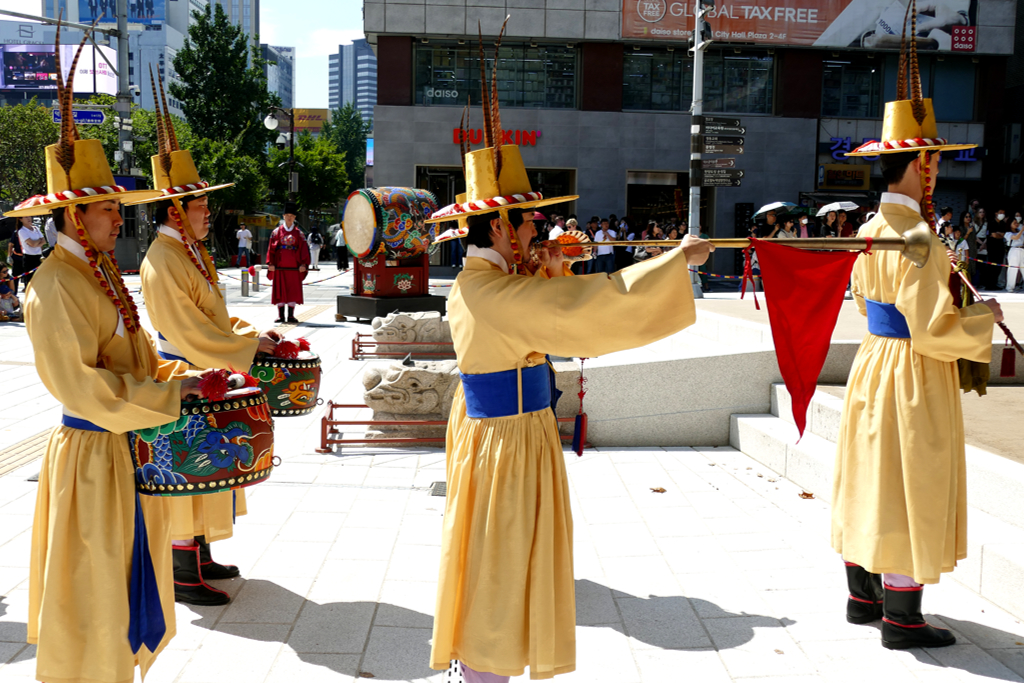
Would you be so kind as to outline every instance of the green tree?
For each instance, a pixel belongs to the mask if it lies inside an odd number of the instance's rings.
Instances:
[[[201,178],[214,186],[233,182],[234,186],[209,193],[208,205],[211,211],[212,237],[215,241],[218,253],[229,254],[233,252],[234,221],[223,219],[223,211],[228,208],[250,210],[263,205],[268,189],[264,160],[240,153],[239,141],[225,141],[202,138],[196,141],[192,149],[193,157]]]
[[[44,147],[58,142],[59,134],[58,126],[52,122],[51,108],[38,104],[35,99],[24,104],[0,107],[0,161],[0,201],[11,205],[16,204],[33,195],[45,193],[47,189]],[[0,260],[7,255],[5,251]]]
[[[308,133],[298,135],[295,146],[295,169],[299,176],[299,188],[297,199],[304,214],[304,220],[308,221],[308,211],[316,211],[329,206],[335,206],[347,197],[349,182],[345,167],[345,154],[339,151],[334,142],[323,136],[315,137]],[[278,200],[283,202],[287,195],[287,181],[289,169],[289,149],[275,149],[271,151],[268,169],[271,189]]]
[[[192,11],[193,22],[181,48],[172,60],[178,81],[170,84],[170,94],[181,102],[181,107],[190,125],[199,135],[216,140],[240,140],[239,149],[246,155],[263,158],[265,147],[277,135],[265,129],[261,122],[272,105],[280,106],[280,97],[268,91],[264,71],[265,61],[261,56],[256,37],[252,42],[240,27],[231,24],[221,4],[210,4],[202,11]]]
[[[345,168],[350,185],[346,189],[346,195],[363,186],[366,166],[366,141],[371,132],[371,124],[363,120],[358,110],[350,102],[332,112],[331,120],[323,125],[321,136],[332,141],[339,150],[345,154]]]

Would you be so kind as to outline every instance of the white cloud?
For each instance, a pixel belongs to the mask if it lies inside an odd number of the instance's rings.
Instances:
[[[336,53],[339,45],[350,43],[357,39],[362,39],[364,35],[362,29],[318,29],[311,32],[305,42],[297,46],[298,56],[303,57],[324,56]]]

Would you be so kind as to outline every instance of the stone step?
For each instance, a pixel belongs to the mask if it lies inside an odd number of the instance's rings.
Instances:
[[[951,578],[1024,619],[1024,528],[1020,513],[1019,492],[1024,481],[1024,465],[970,447],[967,454],[969,511],[968,558],[960,563]],[[734,414],[730,424],[730,445],[823,500],[831,502],[835,443],[807,430],[798,444],[796,427],[790,422],[771,414]],[[820,392],[823,412],[834,397]]]
[[[1024,530],[1024,515],[1020,500],[1021,491],[1024,491],[1024,464],[1006,458],[967,443],[966,451],[968,499],[971,505],[1006,523]],[[832,450],[825,451],[829,475],[834,457],[834,443],[838,440],[839,427],[843,404],[842,399],[824,391],[817,390],[808,409],[805,436],[800,445],[816,443],[811,436],[822,439],[833,444]],[[789,427],[787,444],[795,442],[797,434],[792,414],[791,398],[783,383],[772,385],[771,396],[772,414],[782,419]]]

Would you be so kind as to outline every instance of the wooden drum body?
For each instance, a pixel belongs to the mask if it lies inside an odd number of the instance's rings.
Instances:
[[[436,235],[436,225],[423,223],[437,210],[437,201],[433,194],[422,189],[403,187],[360,188],[349,196],[343,213],[343,226],[346,245],[355,258],[368,258],[381,252],[390,258],[398,259],[415,257],[425,253]]]
[[[309,414],[319,404],[318,393],[321,380],[321,362],[319,356],[305,351],[298,359],[287,359],[268,356],[258,357],[250,371],[251,376],[258,380],[260,388],[264,391],[268,399],[271,413],[275,416],[284,417]]]
[[[141,494],[163,496],[187,496],[214,493],[248,486],[266,480],[274,466],[273,421],[266,395],[260,389],[252,387],[229,392],[223,401],[182,402],[180,419],[161,426],[129,433],[129,444],[136,470],[136,487]]]

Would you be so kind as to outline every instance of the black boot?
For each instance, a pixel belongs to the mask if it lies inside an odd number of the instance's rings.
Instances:
[[[847,605],[847,619],[849,623],[858,624],[865,624],[883,618],[883,589],[880,575],[870,573],[862,567],[853,563],[846,562],[846,569],[849,591],[850,592]]]
[[[299,322],[294,315],[294,307],[288,305],[287,310],[287,322],[293,324],[298,324]]]
[[[206,584],[202,577],[199,560],[199,544],[194,544],[190,546],[172,546],[174,577],[175,601],[189,604],[210,606],[223,605],[230,602],[230,596],[225,592],[216,589]]]
[[[285,308],[282,306],[278,306],[279,315],[275,321],[277,323],[286,323],[285,314]]]
[[[220,580],[234,578],[240,576],[240,572],[237,566],[231,565],[223,565],[213,561],[210,550],[210,546],[206,541],[204,536],[199,536],[194,538],[199,547],[200,568],[203,578],[207,580]]]
[[[936,628],[928,624],[922,616],[921,607],[924,586],[909,588],[895,588],[884,585],[884,614],[882,626],[882,645],[889,649],[929,648],[950,646],[956,642],[956,638],[949,630]]]

